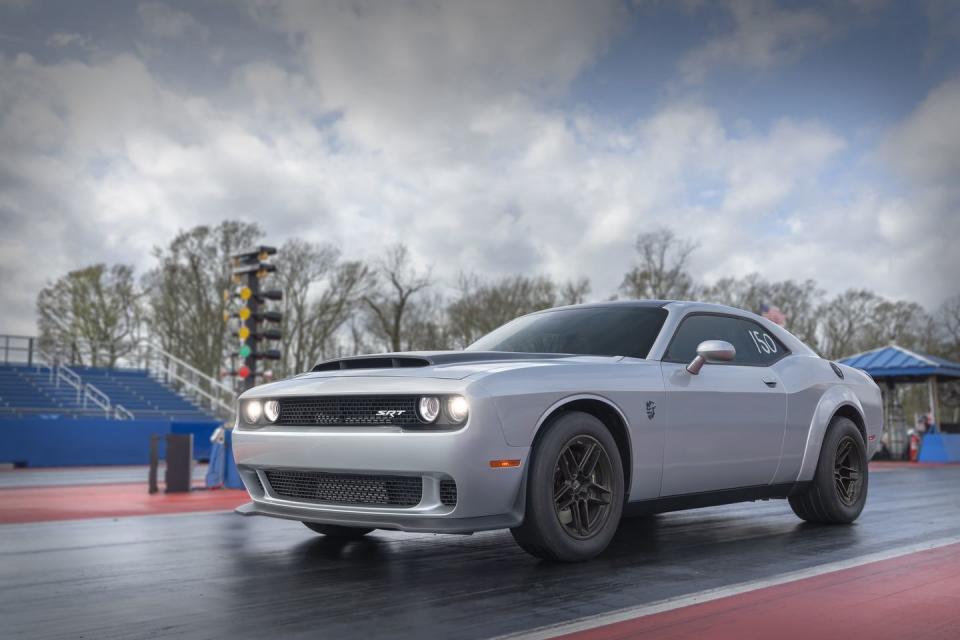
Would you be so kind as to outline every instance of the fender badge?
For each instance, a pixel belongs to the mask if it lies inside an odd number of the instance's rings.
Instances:
[[[656,406],[654,401],[646,401],[646,412],[648,419],[652,420],[655,416]]]

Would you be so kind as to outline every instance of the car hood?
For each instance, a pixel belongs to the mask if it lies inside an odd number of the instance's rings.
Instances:
[[[458,391],[464,383],[458,382],[471,376],[484,375],[524,368],[562,366],[577,366],[616,363],[624,358],[617,357],[491,352],[446,352],[406,352],[354,357],[327,361],[319,364],[314,371],[283,380],[256,386],[242,394],[242,398],[323,394],[356,393],[362,391],[384,393],[408,393],[412,389],[421,387],[415,380],[433,380],[437,382],[432,388]]]
[[[447,379],[461,379],[479,373],[534,366],[606,362],[618,361],[622,357],[584,356],[558,354],[464,351],[416,351],[341,358],[321,362],[310,372],[297,377],[302,378],[345,377],[417,377]]]

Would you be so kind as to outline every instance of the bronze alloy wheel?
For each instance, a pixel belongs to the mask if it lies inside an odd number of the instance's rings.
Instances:
[[[863,473],[861,458],[856,448],[853,438],[845,435],[838,443],[834,466],[834,482],[838,496],[843,504],[850,506],[856,503],[861,493]]]
[[[612,492],[611,488],[612,466],[607,452],[599,441],[588,435],[579,435],[570,440],[562,449],[556,463],[554,475],[554,508],[558,519],[568,534],[577,539],[589,539],[603,528],[609,517]]]

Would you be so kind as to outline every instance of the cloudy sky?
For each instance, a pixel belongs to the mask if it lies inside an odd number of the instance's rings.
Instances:
[[[933,307],[960,288],[960,3],[954,1],[805,3],[624,1],[476,2],[52,2],[0,0],[0,332],[33,333],[35,293],[50,279],[91,262],[125,262],[148,268],[152,246],[166,243],[178,229],[233,218],[260,221],[274,244],[294,236],[337,243],[347,256],[374,258],[391,242],[402,240],[438,277],[452,283],[460,269],[495,276],[518,272],[591,277],[595,298],[612,294],[632,258],[632,240],[643,230],[665,225],[701,243],[692,267],[702,281],[757,271],[769,278],[814,278],[830,292],[861,286]]]

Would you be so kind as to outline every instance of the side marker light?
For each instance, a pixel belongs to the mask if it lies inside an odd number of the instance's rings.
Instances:
[[[491,460],[489,464],[491,468],[508,468],[519,467],[521,463],[521,459],[502,459],[498,460]]]

